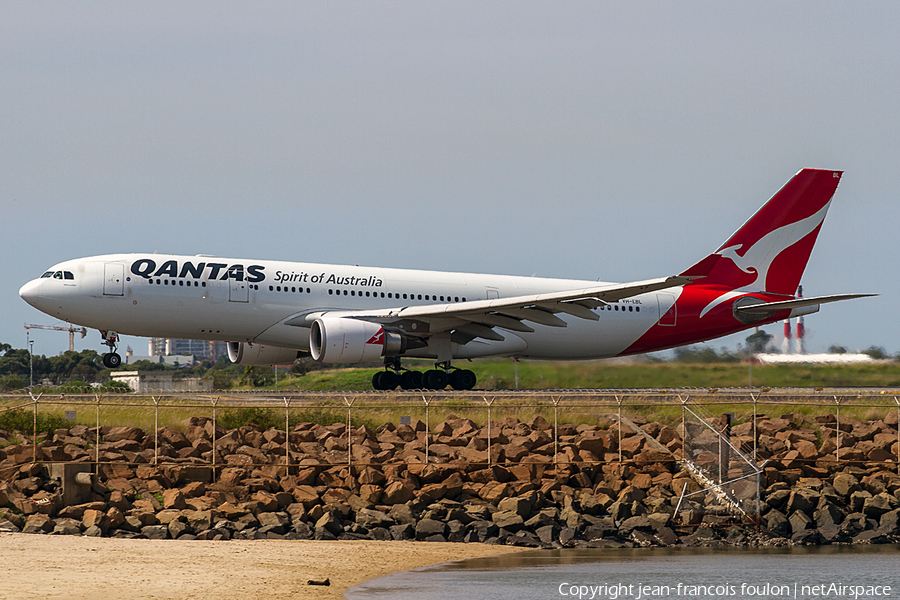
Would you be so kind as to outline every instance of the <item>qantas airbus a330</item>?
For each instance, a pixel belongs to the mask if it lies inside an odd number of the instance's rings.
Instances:
[[[104,365],[115,369],[122,361],[115,351],[119,334],[227,341],[230,360],[243,365],[287,364],[304,355],[329,365],[383,360],[385,369],[373,377],[374,388],[472,389],[477,381],[472,371],[452,366],[452,360],[500,356],[541,359],[591,359],[638,354],[712,339],[754,327],[818,311],[819,304],[869,295],[851,294],[799,299],[794,295],[842,173],[838,171],[803,169],[716,251],[678,275],[622,284],[587,281],[192,256],[145,254],[105,255],[61,262],[21,288],[20,296],[32,306],[56,318],[99,330],[110,352],[104,355]],[[403,368],[402,357],[433,359],[435,368],[424,373]]]

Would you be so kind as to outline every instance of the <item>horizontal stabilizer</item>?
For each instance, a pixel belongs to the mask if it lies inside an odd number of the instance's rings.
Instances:
[[[739,314],[754,315],[758,314],[763,315],[768,314],[777,310],[794,309],[819,305],[827,303],[858,298],[875,296],[878,294],[844,294],[807,298],[802,298],[790,300],[746,305],[734,307],[734,311]]]

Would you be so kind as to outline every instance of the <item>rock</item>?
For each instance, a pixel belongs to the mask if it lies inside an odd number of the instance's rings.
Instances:
[[[772,533],[781,537],[786,537],[791,534],[791,525],[785,515],[774,508],[767,513],[765,518],[766,528]]]
[[[644,516],[636,516],[626,519],[619,527],[619,531],[621,535],[626,535],[636,529],[647,531],[653,530],[654,528],[648,518]]]
[[[885,492],[883,492],[864,500],[862,511],[867,517],[878,520],[886,513],[897,508],[898,504],[897,498]]]
[[[405,504],[414,498],[415,494],[412,486],[404,482],[396,481],[387,485],[384,490],[381,501],[384,504],[388,505]]]
[[[392,526],[389,529],[392,539],[397,540],[407,540],[414,539],[416,535],[415,527],[411,524],[406,523]]]
[[[557,538],[559,530],[557,526],[552,524],[548,525],[545,525],[536,529],[535,532],[539,540],[544,544],[550,544]]]
[[[512,510],[499,510],[492,515],[492,520],[499,528],[507,530],[511,532],[516,532],[524,528],[524,518]]]
[[[819,528],[832,525],[839,525],[843,520],[844,516],[841,510],[835,505],[829,502],[825,502],[821,507],[816,510],[813,516],[817,527]]]
[[[343,527],[340,519],[332,512],[327,512],[315,523],[315,528],[317,532],[317,537],[320,530],[326,530],[334,536],[340,535],[343,531]],[[316,539],[320,539],[318,536]]]
[[[168,527],[164,525],[150,525],[142,528],[141,530],[141,534],[148,539],[168,539]]]
[[[500,500],[497,505],[498,510],[511,512],[519,516],[524,520],[530,518],[532,511],[532,505],[530,501],[523,497],[519,496],[517,497],[510,497]]]
[[[367,529],[378,528],[388,528],[396,524],[394,520],[386,514],[380,511],[372,509],[365,508],[357,511],[355,522],[359,525]]]
[[[792,513],[788,519],[792,532],[795,534],[800,531],[811,529],[812,521],[806,513],[800,510],[797,510]]]
[[[848,497],[854,492],[860,490],[859,481],[853,475],[843,472],[835,475],[832,480],[832,486],[838,494],[844,497]]]
[[[497,535],[499,531],[497,525],[492,522],[480,520],[482,521],[474,521],[467,526],[468,531],[477,539],[475,541],[483,543]]]
[[[22,530],[23,533],[29,533],[33,534],[48,533],[54,530],[55,522],[50,519],[48,515],[41,513],[35,513],[30,515],[29,515]]]
[[[415,531],[415,539],[419,541],[423,541],[433,536],[443,536],[446,530],[446,526],[443,522],[431,519],[422,519],[416,524]]]
[[[81,523],[74,519],[65,518],[57,520],[55,525],[51,534],[56,535],[82,535],[82,530]]]
[[[488,502],[496,506],[501,500],[511,495],[511,489],[508,483],[488,482],[479,492],[479,497]]]
[[[180,490],[176,489],[168,489],[163,492],[163,499],[162,504],[164,508],[169,509],[182,510],[187,508],[184,496]]]

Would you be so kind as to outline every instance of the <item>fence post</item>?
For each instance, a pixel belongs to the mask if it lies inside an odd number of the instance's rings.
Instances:
[[[430,434],[430,400],[423,395],[422,398],[425,405],[426,426],[425,439],[425,464],[429,464],[429,456]]]
[[[159,403],[162,397],[155,397],[151,396],[151,400],[154,402],[155,408],[155,415],[154,438],[154,457],[153,464],[156,465],[158,464],[158,445],[159,417]]]
[[[95,459],[95,474],[99,476],[99,457],[100,435],[100,411],[101,397],[99,393],[95,394],[96,402],[96,436]]]
[[[290,466],[289,451],[290,444],[289,437],[289,411],[291,400],[285,397],[283,400],[285,404],[285,433],[286,437],[285,446],[285,476],[289,475],[289,464]]]
[[[618,460],[619,464],[618,469],[620,476],[623,471],[623,458],[621,444],[622,446],[622,400],[619,395],[615,395],[617,406],[618,421],[617,425],[618,433]]]
[[[753,445],[753,458],[754,462],[758,461],[757,455],[758,447],[758,433],[757,428],[758,414],[757,405],[759,394],[755,395],[751,393],[751,397],[753,400],[753,436],[754,440]]]
[[[561,398],[553,398],[551,395],[551,400],[554,405],[554,465],[558,465],[558,408]]]
[[[35,398],[29,389],[29,395],[31,395],[33,402],[33,439],[32,443],[33,449],[33,463],[37,463],[37,424],[38,400],[41,394],[37,395],[39,396]]]
[[[483,401],[487,404],[488,410],[487,408],[488,414],[487,423],[488,433],[487,448],[488,466],[490,467],[492,464],[492,456],[491,452],[492,448],[492,405],[495,399],[493,398],[489,401],[483,396]]]
[[[840,445],[841,441],[840,418],[840,409],[841,397],[837,396],[834,396],[836,407],[836,447],[835,451],[836,461],[839,465],[840,461]]]
[[[348,468],[351,468],[352,472],[352,426],[351,419],[352,405],[354,401],[348,401],[345,396],[343,399],[348,408],[347,419],[348,450]]]
[[[220,398],[217,397],[212,400],[213,409],[212,418],[213,425],[212,430],[212,451],[211,453],[212,457],[213,479],[215,479],[216,455],[216,451],[217,415],[217,405]]]
[[[897,433],[898,445],[898,465],[897,467],[898,475],[900,475],[900,401],[896,395],[894,398],[895,403],[898,405],[898,422],[897,427],[898,435]]]
[[[687,461],[689,453],[687,445],[689,438],[686,425],[686,405],[689,397],[682,398],[680,394],[677,395],[682,404],[682,459]]]

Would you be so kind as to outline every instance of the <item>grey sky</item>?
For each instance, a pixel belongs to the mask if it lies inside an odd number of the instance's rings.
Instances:
[[[811,351],[833,344],[900,351],[900,324],[892,309],[898,293],[897,246],[900,132],[900,5],[893,3],[760,2],[752,3],[462,3],[64,3],[2,2],[0,6],[0,341],[23,347],[23,322],[54,323],[17,296],[19,286],[63,259],[113,252],[185,253],[627,281],[676,273],[712,251],[801,167],[821,167],[846,171],[803,280],[807,295],[874,291],[882,296],[828,306],[806,320]],[[36,353],[54,354],[66,348],[65,334],[34,332]],[[100,349],[99,334],[93,332],[76,347]],[[129,339],[139,354],[147,351],[143,340]],[[735,344],[743,335],[712,345]]]

